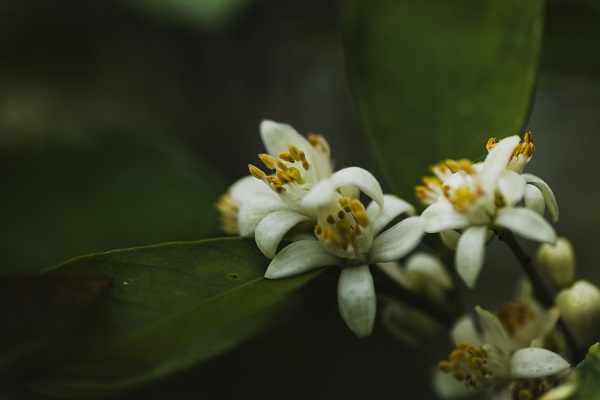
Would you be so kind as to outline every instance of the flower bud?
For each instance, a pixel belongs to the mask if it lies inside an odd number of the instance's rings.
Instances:
[[[545,243],[540,246],[536,255],[536,261],[545,275],[556,289],[560,289],[568,287],[574,282],[575,276],[575,259],[573,249],[569,240],[563,237],[559,237],[555,245]]]
[[[589,282],[584,280],[578,280],[571,288],[562,290],[556,297],[556,303],[559,309],[561,316],[574,338],[579,347],[587,347],[592,343],[596,342],[600,337],[600,289],[596,286]]]

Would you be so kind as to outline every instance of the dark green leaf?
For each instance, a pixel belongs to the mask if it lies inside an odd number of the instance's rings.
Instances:
[[[66,344],[62,337],[74,324],[81,317],[94,305],[110,284],[110,279],[104,277],[81,274],[64,273],[42,275],[26,274],[9,274],[0,276],[0,352],[0,388],[32,373],[38,373],[51,366],[65,348]]]
[[[116,393],[189,367],[224,351],[257,333],[276,321],[292,305],[290,293],[316,275],[311,274],[283,280],[265,280],[263,276],[269,261],[258,251],[253,239],[232,238],[183,243],[175,243],[116,251],[78,258],[57,267],[54,271],[86,272],[113,277],[114,283],[97,315],[85,333],[85,346],[78,351],[76,360],[31,384],[36,391],[61,398],[94,398]]]
[[[492,136],[503,137],[520,133],[527,117],[536,76],[537,62],[541,39],[544,1],[494,0],[434,1],[388,0],[379,1],[354,0],[343,2],[346,66],[357,109],[395,192],[403,196],[412,196],[414,186],[426,172],[427,166],[447,158],[468,158],[473,160],[485,156],[487,139]]]
[[[600,343],[596,343],[595,345],[591,346],[585,360],[580,363],[575,369],[574,379],[566,384],[570,386],[576,385],[575,391],[571,396],[567,397],[570,400],[583,400],[596,399],[600,391]]]
[[[0,202],[0,218],[2,225],[0,236],[0,270],[19,271],[37,271],[75,256],[114,249],[180,240],[196,240],[212,236],[216,231],[216,214],[214,204],[222,188],[217,188],[210,176],[180,154],[171,146],[150,136],[123,135],[89,136],[68,142],[53,142],[33,148],[8,149],[0,147],[0,168],[6,172]]]

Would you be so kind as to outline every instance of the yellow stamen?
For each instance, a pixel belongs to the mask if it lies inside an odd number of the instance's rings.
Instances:
[[[295,162],[294,158],[291,154],[283,152],[278,154],[278,158],[287,162],[291,163]]]
[[[290,154],[296,162],[297,161],[301,161],[300,155],[300,151],[297,147],[293,145],[289,145],[288,148]]]
[[[260,160],[264,163],[267,168],[272,170],[273,168],[274,170],[277,165],[277,160],[273,157],[268,154],[259,154],[259,156]]]
[[[248,167],[251,174],[256,178],[261,180],[265,179],[266,175],[264,172],[257,167],[251,164],[249,164]]]
[[[456,349],[452,351],[448,361],[442,361],[438,363],[438,368],[446,373],[451,373],[457,381],[462,381],[471,386],[477,386],[478,383],[491,374],[487,367],[488,361],[488,352],[481,346],[477,347],[465,342],[460,342],[456,344]]]
[[[355,219],[358,224],[363,227],[367,227],[369,223],[369,219],[364,206],[359,200],[355,199],[350,202],[350,208]]]
[[[498,318],[505,329],[509,336],[513,336],[518,330],[535,317],[535,312],[524,299],[517,299],[510,303],[502,305],[496,309],[494,313]]]

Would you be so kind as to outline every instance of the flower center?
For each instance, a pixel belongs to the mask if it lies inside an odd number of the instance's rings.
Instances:
[[[442,185],[452,174],[452,172],[445,162],[441,162],[428,168],[433,172],[434,176],[424,176],[422,179],[423,185],[417,185],[415,188],[416,197],[425,205],[430,205],[436,202],[442,193]]]
[[[466,342],[460,342],[456,344],[456,349],[451,352],[449,360],[439,362],[438,367],[444,372],[452,374],[456,380],[463,382],[467,385],[476,387],[478,383],[482,381],[491,374],[486,364],[488,364],[488,352],[481,346],[476,347]]]
[[[517,299],[510,303],[499,306],[494,313],[498,318],[509,336],[513,336],[517,330],[533,319],[535,316],[535,312],[524,299]]]
[[[336,255],[348,258],[358,258],[364,261],[361,252],[363,245],[368,240],[367,235],[367,229],[369,225],[369,219],[364,206],[358,199],[351,199],[347,197],[340,197],[337,201],[336,205],[320,215],[318,223],[315,227],[315,234],[324,244],[326,249]]]

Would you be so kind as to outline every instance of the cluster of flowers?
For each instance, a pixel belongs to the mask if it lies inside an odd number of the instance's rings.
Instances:
[[[447,160],[432,167],[433,176],[423,178],[423,184],[416,188],[417,197],[428,207],[417,217],[412,205],[396,196],[383,193],[380,184],[370,172],[358,167],[350,167],[333,172],[329,145],[322,136],[311,134],[305,138],[288,125],[263,120],[259,129],[267,152],[258,156],[269,173],[254,165],[249,165],[250,175],[237,181],[217,204],[222,216],[222,227],[228,233],[254,237],[261,252],[271,260],[264,277],[271,279],[286,278],[325,266],[341,266],[338,287],[338,303],[340,314],[350,329],[360,338],[370,335],[374,326],[377,300],[369,265],[376,265],[406,289],[419,292],[436,302],[443,302],[447,291],[453,289],[453,280],[439,260],[431,255],[417,252],[408,259],[403,267],[397,262],[417,248],[426,233],[439,233],[444,243],[455,252],[456,272],[469,287],[474,287],[483,264],[485,246],[497,233],[508,230],[528,239],[543,243],[538,259],[557,289],[564,289],[557,297],[557,307],[545,310],[534,300],[530,290],[524,289],[514,302],[499,308],[494,314],[477,307],[474,316],[467,315],[458,319],[452,332],[456,347],[448,360],[440,363],[435,387],[442,396],[454,397],[473,387],[491,389],[505,398],[535,398],[552,386],[552,379],[570,367],[565,358],[568,352],[559,339],[547,340],[563,310],[563,321],[577,332],[583,322],[595,325],[600,318],[600,290],[586,282],[573,283],[574,269],[570,246],[558,239],[554,229],[542,216],[547,209],[554,223],[558,220],[558,205],[550,187],[541,178],[522,172],[535,150],[530,133],[526,134],[523,143],[517,135],[498,141],[491,139],[487,142],[488,155],[481,164],[465,160]],[[366,207],[361,200],[361,192],[372,200]],[[581,307],[581,296],[592,307]],[[588,344],[588,338],[581,338],[580,345]],[[596,313],[595,318],[589,319],[590,309]]]

